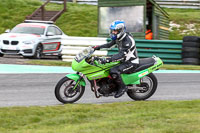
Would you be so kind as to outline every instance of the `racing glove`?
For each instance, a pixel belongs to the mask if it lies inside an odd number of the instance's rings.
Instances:
[[[93,50],[100,50],[100,46],[98,45],[91,47],[95,49]]]

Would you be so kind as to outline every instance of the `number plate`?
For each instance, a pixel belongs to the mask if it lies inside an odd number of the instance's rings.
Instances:
[[[2,49],[13,50],[17,50],[17,46],[3,46]]]

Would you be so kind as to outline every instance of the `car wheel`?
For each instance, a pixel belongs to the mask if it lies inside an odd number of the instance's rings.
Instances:
[[[27,56],[23,56],[23,58],[28,59],[32,59],[32,57]]]
[[[0,57],[3,57],[5,55],[1,53],[0,52]]]
[[[62,55],[58,55],[58,59],[62,59]]]
[[[39,44],[36,48],[35,53],[33,57],[35,59],[41,59],[43,48],[41,44]]]

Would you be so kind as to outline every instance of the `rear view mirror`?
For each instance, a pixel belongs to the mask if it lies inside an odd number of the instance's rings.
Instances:
[[[11,32],[10,31],[10,29],[8,29],[4,32],[7,33]]]

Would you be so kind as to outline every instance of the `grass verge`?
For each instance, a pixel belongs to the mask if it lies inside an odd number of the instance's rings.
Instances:
[[[128,102],[119,103],[101,104],[70,104],[62,106],[42,107],[22,107],[0,108],[0,132],[7,133],[11,132],[14,133],[80,133],[100,133],[104,132],[109,133],[131,133],[135,132],[142,133],[140,132],[151,133],[200,133],[200,115],[199,111],[200,105],[200,100],[194,100],[192,101],[150,101]]]
[[[69,66],[70,68],[71,64],[70,62],[58,61],[52,60],[54,61],[44,60],[29,60],[31,61],[26,61],[25,65],[26,64],[34,65],[38,65],[53,66]]]
[[[195,65],[197,66],[193,65],[164,65],[160,68],[163,70],[200,70],[200,66]]]

